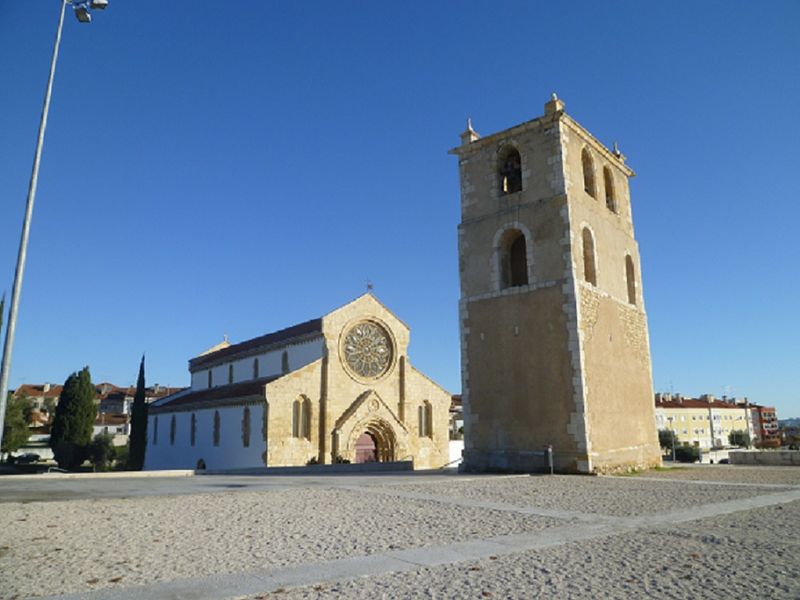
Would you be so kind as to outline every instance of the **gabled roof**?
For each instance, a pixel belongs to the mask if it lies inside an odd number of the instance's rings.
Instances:
[[[318,318],[248,340],[222,348],[216,351],[193,358],[189,362],[189,369],[192,371],[215,364],[226,358],[267,346],[284,345],[294,339],[322,333],[322,319]]]

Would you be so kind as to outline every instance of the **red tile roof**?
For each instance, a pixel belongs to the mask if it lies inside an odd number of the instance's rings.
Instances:
[[[732,404],[716,400],[711,402],[698,399],[685,398],[681,401],[656,401],[656,406],[666,408],[698,408],[733,409],[741,409],[746,408],[748,406]]]
[[[51,385],[50,389],[46,392],[44,392],[45,384],[21,384],[14,392],[14,397],[18,398],[24,395],[30,398],[42,397],[49,398],[57,398],[60,394],[63,388],[61,385]]]

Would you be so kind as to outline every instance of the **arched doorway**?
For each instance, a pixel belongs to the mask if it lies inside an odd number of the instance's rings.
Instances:
[[[396,439],[395,434],[390,425],[383,420],[380,419],[364,423],[354,428],[349,447],[349,455],[355,463],[372,462],[390,462],[396,460]]]
[[[373,436],[368,432],[364,432],[356,439],[355,450],[355,463],[377,462],[377,445]]]

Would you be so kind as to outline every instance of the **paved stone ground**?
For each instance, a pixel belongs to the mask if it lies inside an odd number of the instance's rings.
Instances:
[[[713,465],[619,477],[514,476],[472,477],[442,472],[369,477],[279,478],[190,478],[185,482],[156,479],[115,488],[94,482],[89,493],[70,484],[61,491],[79,499],[60,500],[53,496],[53,482],[7,483],[0,477],[0,499],[13,496],[0,510],[0,597],[127,598],[489,598],[717,598],[800,598],[800,469],[792,467],[748,467]]]

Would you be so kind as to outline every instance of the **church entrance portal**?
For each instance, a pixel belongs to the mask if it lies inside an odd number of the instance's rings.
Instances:
[[[355,450],[355,463],[377,462],[377,445],[372,435],[367,432],[363,432],[356,441]]]
[[[395,460],[396,442],[395,434],[390,425],[381,419],[369,421],[355,428],[349,447],[349,455],[354,463],[379,462],[390,462]]]

